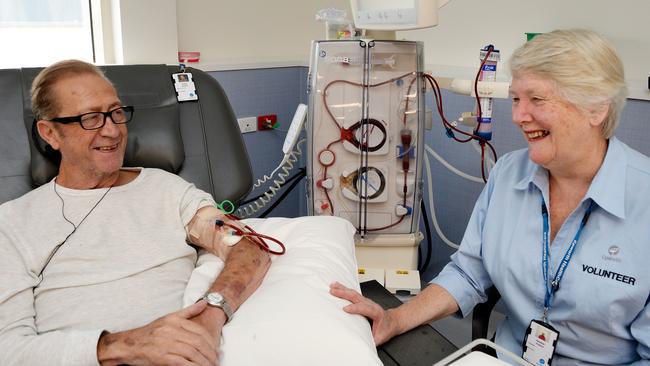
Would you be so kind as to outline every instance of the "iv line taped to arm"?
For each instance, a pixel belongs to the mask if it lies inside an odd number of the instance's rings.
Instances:
[[[226,227],[219,226],[215,226],[215,221],[230,222],[222,211],[216,207],[212,206],[207,206],[198,210],[194,217],[186,227],[187,236],[190,242],[212,252],[220,258],[225,261],[227,257],[231,247],[238,243],[242,237],[237,235],[232,235],[231,230]],[[232,222],[233,226],[240,227],[237,222]]]

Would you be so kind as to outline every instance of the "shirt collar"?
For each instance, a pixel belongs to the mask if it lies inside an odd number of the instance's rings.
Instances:
[[[586,199],[590,198],[598,204],[601,208],[622,219],[625,219],[625,187],[627,159],[622,143],[613,136],[609,141],[605,158],[599,170],[593,180],[584,198]],[[548,173],[546,169],[539,165],[531,162],[527,171],[522,178],[515,184],[514,188],[518,190],[526,190],[532,182],[545,196],[548,192]]]
[[[518,190],[526,190],[531,183],[538,187],[542,192],[548,192],[548,173],[546,169],[539,165],[534,163],[530,159],[527,169],[524,173],[522,179],[517,182],[514,187]]]
[[[586,198],[590,198],[596,202],[601,208],[622,219],[625,219],[625,195],[626,179],[627,157],[622,143],[614,137],[609,140],[608,149],[604,161],[592,182],[586,195]]]

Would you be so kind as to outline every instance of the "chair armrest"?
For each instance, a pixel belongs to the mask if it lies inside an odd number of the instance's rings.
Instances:
[[[472,320],[472,341],[480,338],[489,339],[488,331],[490,316],[494,307],[501,297],[501,296],[496,287],[492,286],[486,292],[488,298],[486,302],[476,305],[473,311]],[[493,354],[486,346],[479,346],[479,350],[485,353]]]
[[[458,349],[453,344],[428,324],[425,324],[415,328],[410,331],[396,337],[378,347],[378,356],[385,365],[398,365],[429,366],[449,355]],[[386,309],[395,308],[403,303],[381,285],[376,280],[361,283],[362,294],[371,299]]]

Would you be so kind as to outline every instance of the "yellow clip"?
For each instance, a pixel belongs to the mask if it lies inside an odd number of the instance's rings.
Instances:
[[[409,273],[409,271],[407,270],[396,270],[396,274],[401,275],[408,275]]]
[[[358,268],[358,274],[365,274],[365,269],[363,268]]]

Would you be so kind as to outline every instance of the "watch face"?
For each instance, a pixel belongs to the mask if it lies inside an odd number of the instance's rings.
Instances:
[[[207,301],[208,305],[222,309],[226,316],[226,322],[229,321],[233,314],[233,312],[223,295],[217,292],[211,292],[204,295],[204,299]]]
[[[221,294],[217,293],[209,293],[206,295],[206,299],[208,303],[217,305],[218,303],[220,306],[223,301],[223,297]]]

